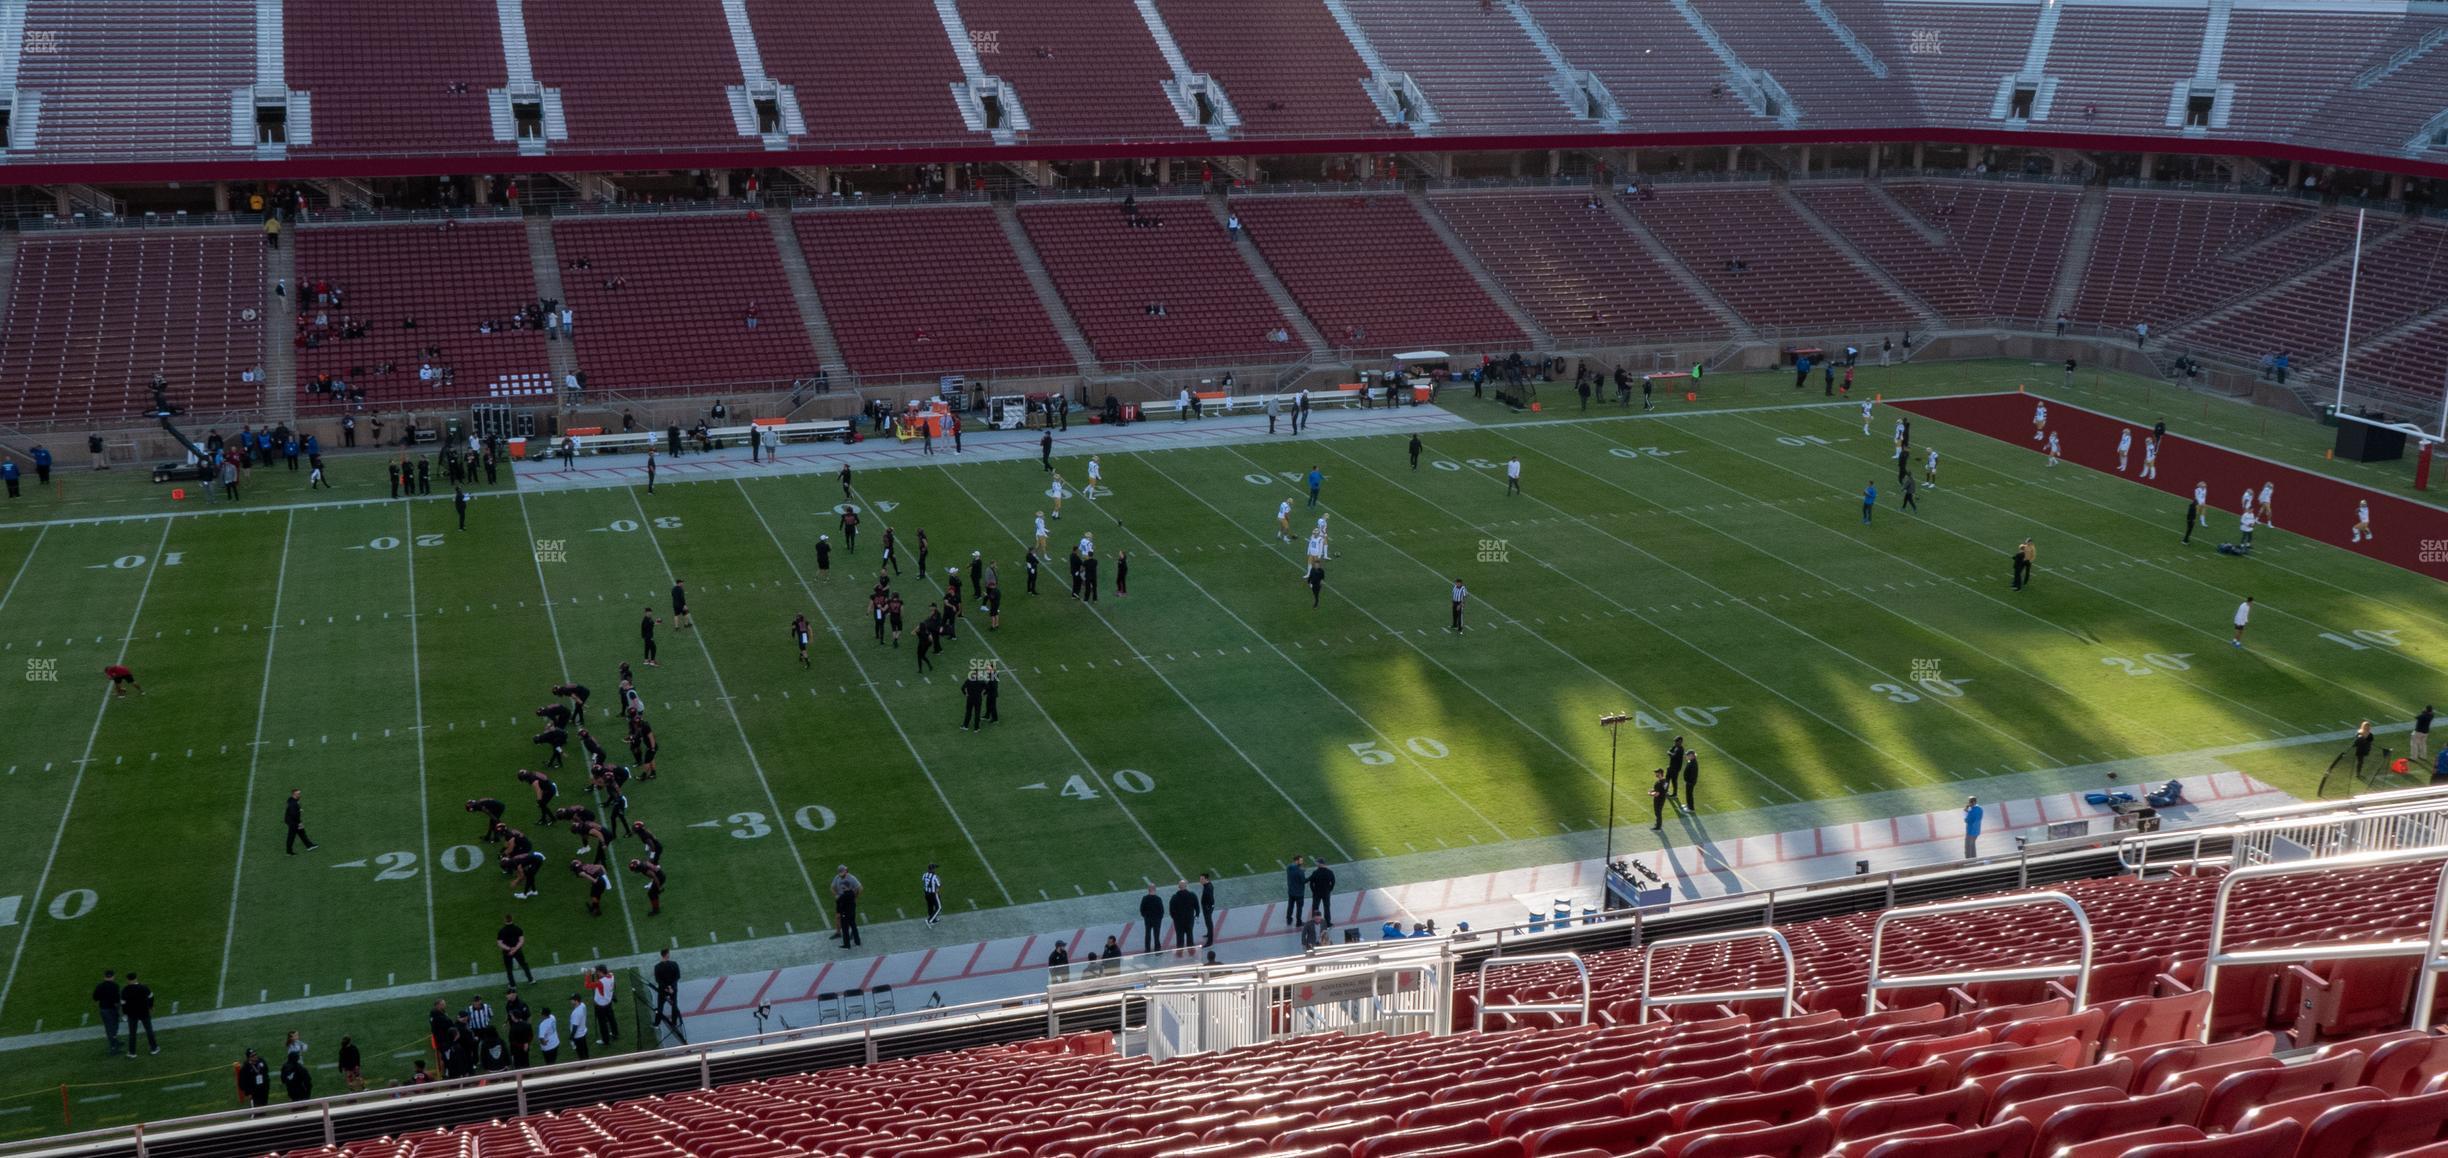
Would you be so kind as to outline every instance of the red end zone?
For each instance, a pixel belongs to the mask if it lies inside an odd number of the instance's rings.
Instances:
[[[2211,507],[2227,514],[2224,520],[2214,518],[2207,534],[2214,543],[2236,539],[2235,502],[2249,485],[2256,493],[2264,482],[2275,483],[2274,512],[2277,528],[2448,582],[2448,511],[2188,438],[2171,429],[2160,450],[2157,479],[2137,479],[2150,427],[2048,399],[2049,428],[2058,434],[2065,461],[2114,475],[2119,431],[2133,429],[2135,442],[2124,478],[2188,501],[2196,482],[2207,482]],[[2032,440],[2034,410],[2042,396],[2024,393],[1999,394],[1897,401],[1895,407],[2038,453],[2046,444]],[[2349,542],[2358,499],[2368,500],[2377,541]],[[2181,506],[2168,513],[2173,528]]]

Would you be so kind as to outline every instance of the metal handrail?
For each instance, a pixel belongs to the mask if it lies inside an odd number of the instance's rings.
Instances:
[[[1499,1014],[1550,1012],[1561,1013],[1579,1012],[1583,1025],[1588,1024],[1591,988],[1587,966],[1577,952],[1558,952],[1491,958],[1481,963],[1478,974],[1473,1031],[1483,1031],[1491,1008],[1486,1002],[1489,971],[1499,966],[1562,962],[1571,964],[1577,973],[1582,999],[1576,1004],[1546,1003],[1528,1003],[1508,1004],[1492,1007]]]
[[[1799,1012],[1795,996],[1798,975],[1796,961],[1789,941],[1781,930],[1770,928],[1728,930],[1663,939],[1648,946],[1642,957],[1642,971],[1637,1021],[1646,1024],[1651,1008],[1671,1005],[1778,998],[1782,1000],[1784,1015],[1791,1016]],[[1678,994],[1666,997],[1652,997],[1652,969],[1657,953],[1664,949],[1737,940],[1768,940],[1774,945],[1785,966],[1785,982],[1782,987],[1711,991]]]
[[[2424,959],[2418,975],[2410,1026],[2415,1031],[2426,1032],[2430,1029],[2430,1017],[2436,998],[2440,973],[2448,968],[2448,863],[2443,863],[2440,879],[2435,887],[2432,913],[2424,946]]]
[[[889,1032],[919,1023],[983,1015],[1052,1002],[1038,995],[1021,996],[910,1010],[847,1022],[833,1022],[511,1071],[438,1081],[425,1085],[368,1090],[258,1108],[244,1108],[189,1116],[158,1124],[140,1123],[0,1144],[0,1154],[86,1153],[85,1147],[131,1143],[142,1154],[148,1136],[175,1127],[174,1139],[223,1127],[282,1119],[319,1122],[325,1145],[339,1144],[334,1111],[406,1101],[429,1103],[474,1095],[508,1093],[524,1115],[530,1086],[541,1090],[581,1083],[609,1074],[697,1070],[701,1088],[711,1088],[710,1067],[714,1057],[832,1042],[860,1041],[868,1065],[879,1059],[875,1044],[879,1031]]]
[[[2221,879],[2215,900],[2200,989],[2209,992],[2215,1010],[2221,969],[2233,965],[2278,964],[2327,959],[2358,959],[2418,955],[2423,956],[2422,985],[2418,986],[2417,1019],[2427,1018],[2441,941],[2443,895],[2448,897],[2448,863],[2443,863],[2441,887],[2436,891],[2428,937],[2422,940],[2386,942],[2369,941],[2283,946],[2236,952],[2225,950],[2226,929],[2236,889],[2243,883],[2299,874],[2448,860],[2448,846],[2354,854],[2331,858],[2244,867],[2232,870]],[[2212,1018],[2205,1017],[2200,1032],[2202,1042],[2210,1039]]]
[[[2405,837],[2408,819],[2429,818],[2448,823],[2448,790],[2423,788],[2375,795],[2386,799],[2357,798],[2342,805],[2330,805],[2326,813],[2300,806],[2267,810],[2270,814],[2238,823],[2199,829],[2135,836],[2118,844],[2119,863],[2138,878],[2153,867],[2151,853],[2166,847],[2189,847],[2189,854],[2176,860],[2158,862],[2158,868],[2179,865],[2195,868],[2212,859],[2202,853],[2203,842],[2223,838],[2232,842],[2225,863],[2243,865],[2246,854],[2267,858],[2266,842],[2254,839],[2296,833],[2300,844],[2316,839],[2332,851],[2314,850],[2313,857],[2323,859],[2352,854],[2335,847],[2350,840],[2367,840],[2376,835],[2389,841]],[[2437,834],[2412,832],[2414,838],[2432,837],[2413,847],[2430,847],[2444,843]],[[2384,830],[2376,834],[2347,832],[2348,827],[2376,824]]]
[[[2095,942],[2091,923],[2078,901],[2061,891],[2046,891],[1915,906],[1882,912],[1874,925],[1869,966],[1866,1011],[1876,1013],[1880,1008],[1880,990],[1913,987],[1962,985],[1988,981],[2051,980],[2073,976],[2072,1011],[2079,1012],[2087,1006],[2088,978],[2094,955]],[[2055,964],[1956,971],[1933,974],[1882,976],[1884,935],[1892,921],[2034,905],[2062,905],[2075,917],[2081,944],[2079,958],[2068,966]]]

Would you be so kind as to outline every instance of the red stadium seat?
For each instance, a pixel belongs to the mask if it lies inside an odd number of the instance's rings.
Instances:
[[[2268,1057],[2275,1047],[2276,1036],[2267,1032],[2207,1044],[2191,1041],[2173,1042],[2133,1048],[2123,1054],[2135,1064],[2130,1087],[2134,1092],[2154,1092],[2169,1076],[2182,1071],[2216,1063]]]
[[[2300,1151],[2308,1155],[2387,1155],[2448,1140],[2448,1091],[2342,1105],[2318,1116],[2308,1128]]]
[[[1968,1084],[1929,1094],[1877,1099],[1831,1112],[1839,1136],[1850,1140],[1932,1125],[1948,1125],[1968,1129],[1982,1125],[1989,1098],[1980,1086]]]
[[[2248,1113],[2258,1106],[2353,1087],[2362,1068],[2359,1056],[2350,1053],[2288,1065],[2275,1065],[2227,1075],[2213,1086],[2200,1123],[2211,1130],[2231,1130]]]
[[[2161,1126],[2191,1125],[2198,1121],[2208,1093],[2195,1085],[2184,1085],[2156,1094],[2126,1097],[2118,1101],[2068,1106],[2053,1113],[2042,1125],[2034,1148],[2044,1153],[2054,1153],[2059,1146]]]
[[[1284,1131],[1274,1138],[1272,1149],[1279,1151],[1320,1144],[1337,1144],[1356,1147],[1363,1139],[1390,1134],[1394,1128],[1393,1119],[1380,1115],[1366,1118],[1342,1119]]]
[[[1863,1158],[2031,1158],[2036,1128],[2019,1118],[1978,1129],[1934,1136],[1900,1138],[1870,1149]]]
[[[1667,1145],[1668,1140],[1661,1140],[1660,1148],[1684,1158],[1821,1158],[1833,1142],[1834,1131],[1822,1117],[1806,1116],[1785,1123],[1750,1127],[1722,1127],[1701,1131],[1700,1139],[1676,1148]]]
[[[2283,1121],[2252,1131],[2212,1136],[2204,1140],[2145,1144],[2129,1149],[2122,1158],[2291,1158],[2296,1154],[2304,1131],[2298,1123]]]
[[[1619,1155],[1653,1144],[1672,1132],[1672,1115],[1665,1112],[1653,1112],[1549,1128],[1525,1139],[1522,1148],[1524,1158],[1541,1158],[1576,1149],[1595,1148]]]
[[[1748,1121],[1779,1125],[1814,1115],[1820,1110],[1820,1102],[1815,1092],[1804,1086],[1776,1092],[1739,1094],[1709,1098],[1671,1111],[1678,1131]]]
[[[2211,995],[2206,991],[2194,991],[2172,997],[2132,999],[2098,1007],[2107,1011],[2107,1021],[2099,1041],[2101,1053],[2110,1054],[2142,1046],[2195,1039],[2199,1037],[2202,1019],[2209,1014]]]
[[[1450,1146],[1465,1145],[1488,1141],[1492,1136],[1492,1129],[1483,1118],[1446,1124],[1417,1127],[1399,1127],[1392,1131],[1355,1143],[1352,1158],[1387,1158]]]
[[[2361,1084],[2378,1088],[2394,1096],[2411,1095],[2423,1089],[2435,1078],[2448,1071],[2448,1039],[2436,1034],[2388,1042],[2370,1053],[2360,1080]]]
[[[2133,1065],[2129,1059],[2120,1058],[2083,1067],[2053,1068],[1984,1074],[1971,1083],[1984,1089],[1995,1103],[2008,1103],[2088,1088],[2128,1089]]]
[[[1824,1105],[1832,1107],[1883,1097],[1930,1093],[1955,1083],[1954,1067],[1942,1062],[1930,1062],[1910,1068],[1874,1068],[1863,1072],[1830,1079],[1816,1079],[1810,1084],[1820,1095]]]

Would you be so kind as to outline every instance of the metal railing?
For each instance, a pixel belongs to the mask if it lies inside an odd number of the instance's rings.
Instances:
[[[1478,975],[1473,1027],[1475,1031],[1484,1030],[1490,1011],[1500,1016],[1530,1013],[1562,1013],[1577,1014],[1581,1024],[1588,1024],[1591,989],[1588,968],[1577,952],[1549,952],[1508,956],[1500,955],[1481,962]],[[1570,964],[1575,971],[1580,991],[1580,1001],[1572,1003],[1510,1003],[1492,1007],[1487,1004],[1488,977],[1491,972],[1502,967],[1559,962]]]
[[[851,1023],[831,1023],[524,1070],[182,1118],[155,1126],[144,1123],[0,1145],[0,1155],[52,1158],[252,1153],[325,1146],[445,1126],[659,1094],[714,1088],[722,1084],[935,1052],[943,1047],[929,1031],[947,1023],[967,1028],[985,1026],[995,1015],[1040,1004],[1045,999],[1034,995],[895,1013]]]
[[[1798,975],[1796,962],[1789,941],[1780,929],[1773,928],[1718,931],[1663,939],[1648,946],[1642,957],[1642,968],[1638,1004],[1638,1022],[1645,1024],[1652,1009],[1665,1006],[1716,1002],[1776,999],[1781,1000],[1784,1016],[1790,1016],[1800,1012],[1795,993]],[[1767,940],[1773,945],[1784,966],[1785,978],[1782,987],[1773,987],[1679,993],[1669,996],[1652,996],[1653,966],[1661,950],[1737,940]]]
[[[2094,937],[2091,923],[2079,903],[2066,893],[2050,891],[1922,905],[1882,912],[1874,925],[1867,985],[1867,1011],[1879,1011],[1881,990],[1974,984],[1991,981],[2025,981],[2075,978],[2072,994],[2072,1010],[2078,1012],[2087,1006],[2088,979],[2094,954]],[[2037,905],[2061,905],[2073,915],[2080,936],[2080,953],[2074,962],[1886,976],[1882,971],[1885,933],[1892,922],[1999,909],[2028,907]]]
[[[2238,823],[2210,828],[2136,836],[2118,845],[2119,862],[2133,875],[2140,878],[2153,869],[2198,868],[2211,863],[2245,868],[2285,861],[2336,857],[2358,853],[2448,846],[2448,786],[2411,789],[2360,796],[2343,804],[2290,806],[2242,814]],[[2154,860],[2154,854],[2165,849],[2183,850],[2176,857]]]
[[[2295,966],[2314,960],[2354,960],[2409,956],[2422,959],[2413,1021],[2417,1029],[2425,1026],[2441,968],[2442,928],[2448,921],[2448,863],[2443,863],[2426,937],[2416,940],[2309,943],[2231,951],[2224,946],[2237,890],[2248,883],[2303,874],[2448,860],[2448,849],[2434,847],[2365,853],[2332,858],[2250,866],[2232,870],[2221,879],[2216,896],[2200,987],[2211,994],[2211,1008],[2216,1011],[2222,971],[2230,967],[2276,964]],[[2209,1041],[2214,1018],[2205,1017],[2200,1030],[2201,1040]]]

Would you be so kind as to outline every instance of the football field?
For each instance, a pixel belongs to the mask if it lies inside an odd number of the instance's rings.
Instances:
[[[1628,711],[1615,799],[1623,844],[1647,849],[1647,773],[1677,734],[1703,754],[1702,817],[1899,791],[1939,794],[1998,776],[2401,722],[2448,687],[2448,606],[2435,579],[2291,531],[2285,500],[2249,560],[2219,556],[2233,513],[2180,544],[2182,501],[2106,473],[1917,417],[1912,445],[1942,451],[1938,485],[1897,511],[1889,406],[1870,420],[1770,375],[1712,377],[1710,397],[1659,412],[1513,415],[1460,396],[1414,468],[1401,435],[1237,441],[1101,458],[1107,494],[1067,501],[1035,596],[1020,564],[1049,483],[1036,458],[910,457],[857,472],[858,549],[843,551],[830,467],[759,477],[479,494],[461,531],[445,498],[379,502],[372,460],[340,459],[335,503],[286,472],[259,470],[243,508],[25,502],[0,532],[0,1024],[31,1094],[0,1088],[0,1137],[58,1130],[56,1086],[219,1067],[295,1023],[358,1036],[379,1082],[405,1067],[374,1052],[421,1039],[423,997],[388,992],[462,977],[495,987],[494,927],[515,910],[539,973],[677,949],[739,948],[828,931],[836,864],[866,880],[870,922],[916,915],[918,872],[937,861],[953,914],[1137,890],[1206,872],[1267,897],[1285,857],[1306,852],[1340,864],[1597,831],[1610,811],[1607,711]],[[564,679],[592,688],[591,728],[624,761],[615,666],[640,660],[640,610],[667,617],[673,581],[686,579],[696,628],[658,631],[662,667],[635,669],[661,748],[660,777],[630,785],[630,814],[661,836],[672,883],[658,916],[630,878],[590,917],[565,828],[547,833],[515,771],[542,766],[535,711]],[[868,602],[885,525],[898,529],[910,626],[974,550],[999,568],[1005,613],[994,631],[975,607],[932,671],[871,632]],[[140,970],[171,1013],[234,1012],[133,1063],[45,1036],[80,1026],[100,969]],[[2320,463],[2317,425],[2188,400],[2167,416],[2173,432],[2391,491],[2379,470]],[[548,857],[540,897],[516,901],[464,800],[497,796]],[[135,1081],[77,1125],[226,1106],[226,1075],[180,1091]],[[1890,396],[2014,388],[2015,368],[1987,364],[1898,371]],[[985,660],[1001,667],[1000,722],[963,731],[960,679]],[[2306,796],[2335,744],[2236,766]],[[1071,599],[1060,555],[1085,533],[1103,562],[1100,600]],[[2063,396],[2147,424],[2157,417],[2139,391],[2113,382]],[[1298,537],[1322,514],[1332,531],[1326,585],[1313,608]],[[282,801],[296,788],[317,851],[285,852]],[[2035,583],[2009,590],[2007,555],[2026,536],[2041,547]],[[246,1007],[305,998],[329,1004],[313,1015],[247,1022]],[[99,669],[132,666],[145,694],[108,699]],[[2230,620],[2245,594],[2257,602],[2247,648],[2230,647]],[[584,756],[573,742],[559,804],[585,795]],[[1468,586],[1468,631],[1449,631],[1449,589]],[[803,613],[816,629],[805,668],[787,629]],[[1062,452],[1053,465],[1079,484],[1086,455]],[[1315,512],[1300,479],[1314,466],[1326,479]],[[817,570],[816,536],[834,535],[830,573]],[[1874,521],[1861,518],[1865,482],[1882,491]]]

